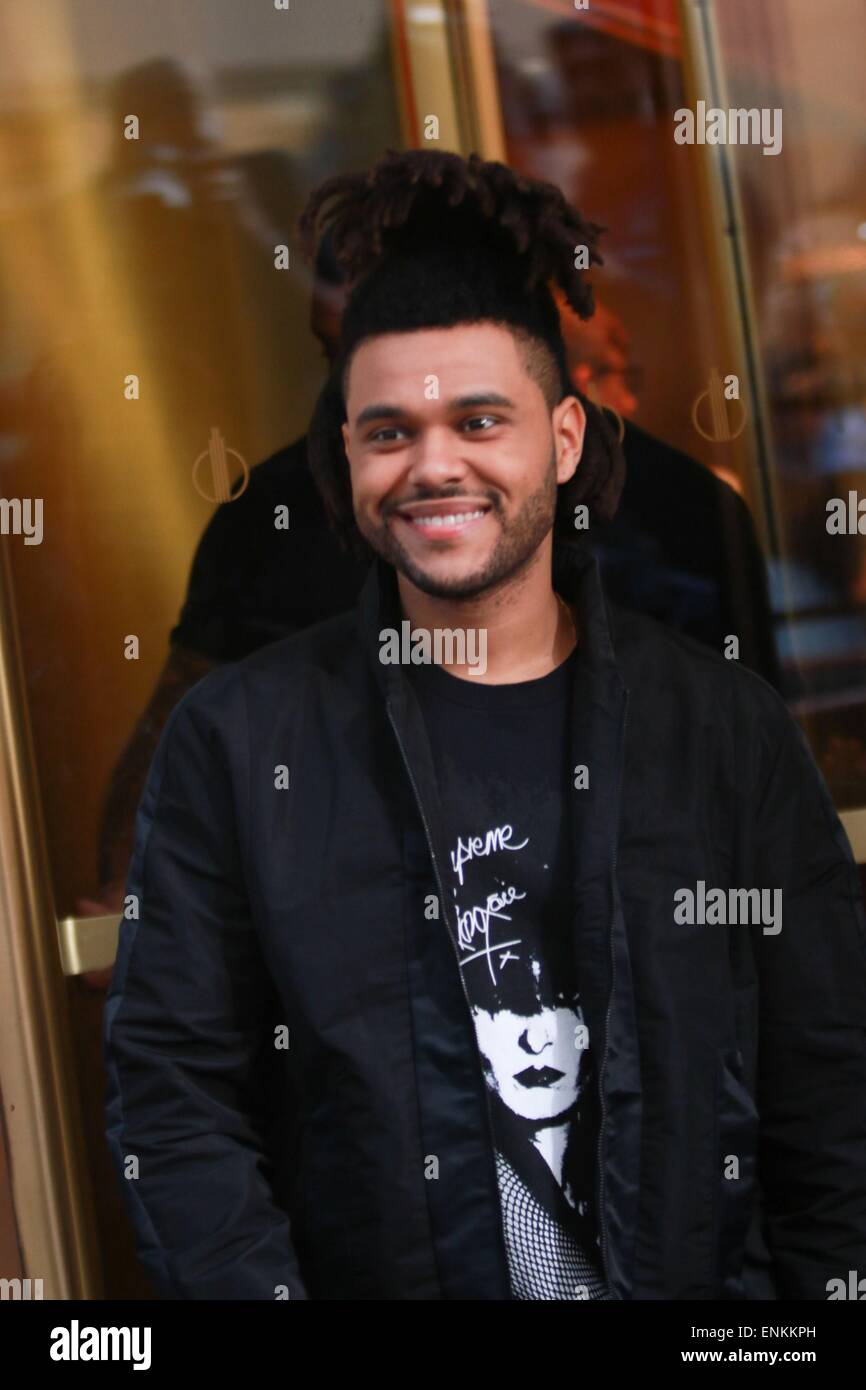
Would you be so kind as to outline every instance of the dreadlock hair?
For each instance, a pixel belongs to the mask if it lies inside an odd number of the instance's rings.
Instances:
[[[575,389],[568,375],[566,353],[551,284],[556,284],[579,316],[588,319],[594,311],[592,287],[575,264],[577,246],[587,247],[589,264],[603,264],[596,245],[603,227],[584,221],[555,185],[520,176],[501,163],[427,150],[389,151],[369,172],[329,178],[313,192],[297,224],[307,257],[321,256],[322,245],[351,288],[342,323],[339,355],[317,401],[308,433],[308,461],[333,528],[350,549],[370,554],[355,522],[341,428],[346,419],[345,385],[352,356],[361,341],[377,335],[487,321],[510,328],[551,410],[568,394],[577,397],[588,415],[582,459],[572,479],[560,485],[554,529],[561,539],[575,542],[574,508],[581,503],[602,520],[614,516],[624,482],[625,462],[617,437],[601,410]]]

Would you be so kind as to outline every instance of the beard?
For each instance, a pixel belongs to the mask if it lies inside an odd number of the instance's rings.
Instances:
[[[484,494],[500,524],[500,534],[489,556],[475,571],[452,578],[439,578],[408,554],[384,521],[374,527],[355,517],[362,534],[373,550],[421,591],[430,596],[445,599],[469,599],[500,586],[525,568],[553,527],[557,504],[557,486],[554,456],[545,478],[537,490],[527,498],[516,515],[508,522],[498,492]],[[411,500],[416,501],[434,501],[461,497],[461,492],[450,489],[436,494],[428,494]]]

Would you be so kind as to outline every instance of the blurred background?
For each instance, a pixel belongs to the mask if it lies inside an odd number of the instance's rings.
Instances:
[[[342,0],[184,0],[42,0],[34,8],[0,0],[0,462],[2,499],[42,499],[42,540],[29,544],[11,503],[0,501],[0,881],[0,1276],[43,1278],[45,1297],[146,1297],[103,1143],[101,1015],[114,948],[131,820],[149,755],[172,701],[207,669],[350,602],[358,578],[330,554],[304,472],[303,437],[338,327],[342,288],[326,259],[311,267],[301,258],[294,223],[311,188],[331,174],[364,168],[389,148],[428,147],[478,153],[558,185],[586,216],[606,227],[593,321],[562,315],[575,384],[605,407],[625,438],[631,489],[618,524],[596,539],[615,595],[720,646],[727,634],[743,637],[742,657],[781,690],[810,739],[861,864],[866,860],[866,499],[858,531],[856,502],[866,496],[866,16],[862,0],[592,0],[585,10],[568,0]],[[783,149],[768,157],[759,145],[676,144],[674,112],[697,104],[783,111]],[[285,538],[264,557],[253,524],[278,502],[291,509]],[[855,518],[843,535],[827,531],[827,504],[839,498]],[[237,591],[255,595],[255,618],[238,610]]]

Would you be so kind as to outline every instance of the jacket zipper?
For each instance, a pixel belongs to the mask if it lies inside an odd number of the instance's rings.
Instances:
[[[446,931],[452,946],[462,990],[469,1015],[475,1052],[482,1081],[490,1142],[490,1154],[495,1190],[499,1193],[498,1175],[496,1169],[492,1113],[480,1050],[475,1029],[471,1003],[463,975],[456,943],[449,926],[448,908],[441,880],[438,863],[427,819],[419,792],[389,700],[385,700],[387,713],[399,747],[402,760],[410,782],[423,826],[445,920]],[[510,1271],[500,1213],[498,1224],[504,1261],[510,1285]]]
[[[613,837],[611,878],[613,893],[613,902],[610,929],[611,988],[605,1016],[603,1049],[599,1081],[600,1107],[601,1111],[597,1155],[600,1244],[600,1250],[605,1281],[612,1299],[614,1298],[608,1274],[607,1247],[607,1236],[605,1223],[603,1147],[606,1110],[604,1087],[608,1046],[608,1028],[614,993],[615,981],[614,925],[616,914],[616,876],[619,830],[619,816],[622,780],[622,761],[628,709],[628,700],[626,692],[619,742],[619,767],[616,808],[617,816]]]

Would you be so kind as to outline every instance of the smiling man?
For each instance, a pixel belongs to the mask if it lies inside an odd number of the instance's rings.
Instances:
[[[309,442],[312,471],[338,534],[374,560],[356,612],[322,623],[208,675],[175,706],[154,758],[140,806],[117,964],[107,1005],[108,1133],[144,1262],[164,1296],[186,1298],[633,1300],[747,1298],[823,1299],[848,1270],[866,1267],[866,924],[849,846],[799,729],[765,682],[689,639],[605,603],[594,559],[579,543],[583,516],[610,517],[622,487],[622,457],[600,414],[571,386],[551,285],[584,317],[593,311],[579,247],[597,262],[596,235],[553,187],[518,178],[502,165],[414,151],[389,155],[368,174],[331,180],[313,196],[302,223],[309,245],[326,229],[352,288],[335,368],[318,404]],[[785,929],[769,936],[749,919],[711,926],[678,920],[681,893],[702,880],[747,901],[751,889],[782,892]],[[487,668],[386,663],[380,638],[408,620],[414,631],[484,631]]]
[[[551,588],[552,534],[559,485],[574,476],[582,445],[586,416],[573,394],[552,406],[554,392],[538,366],[533,375],[533,347],[500,325],[482,323],[375,338],[359,350],[350,374],[343,442],[351,470],[356,523],[369,545],[396,570],[401,606],[414,628],[455,627],[484,630],[496,665],[486,671],[492,682],[512,682],[546,674],[575,644],[568,611],[557,605]]]

